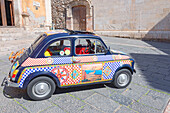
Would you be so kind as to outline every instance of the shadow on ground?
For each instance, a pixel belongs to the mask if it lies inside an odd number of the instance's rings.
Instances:
[[[140,76],[135,76],[133,82],[141,85],[150,87],[154,89],[160,90],[165,92],[170,93],[170,87],[169,89],[170,79],[170,57],[168,55],[164,55],[148,54],[141,54],[134,53],[130,54],[135,60],[138,69],[136,74]]]
[[[27,94],[26,92],[27,91],[22,89],[10,87],[4,87],[3,92],[4,96],[7,98],[12,98],[10,99],[14,98],[18,98],[20,99],[22,98],[26,100],[30,100],[30,99]],[[105,85],[103,84],[96,84],[96,85],[80,86],[76,87],[64,88],[56,88],[56,90],[54,94],[52,95],[67,93],[80,91],[85,90],[87,90],[101,88],[105,88]],[[112,87],[108,84],[105,84],[109,87]]]
[[[166,55],[143,54],[131,54],[131,56],[135,59],[139,69],[144,76],[146,81],[148,82],[150,86],[156,89],[164,91],[170,93],[170,87],[169,89],[170,81],[170,43],[160,42],[150,41],[146,41],[145,39],[155,38],[159,41],[165,41],[170,42],[170,21],[169,22],[170,17],[170,13],[168,12],[166,16],[155,25],[145,36],[143,41],[148,44],[157,49],[152,49],[154,50],[158,53],[162,54],[162,53]]]

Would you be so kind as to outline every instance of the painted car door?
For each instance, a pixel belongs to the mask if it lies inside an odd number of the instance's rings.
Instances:
[[[100,40],[87,38],[80,38],[75,40],[75,52],[76,56],[73,57],[73,73],[71,75],[73,81],[77,84],[83,84],[88,83],[99,82],[103,81],[103,62],[98,62],[98,57],[101,56],[106,56],[105,54],[106,50],[104,46],[101,42]]]

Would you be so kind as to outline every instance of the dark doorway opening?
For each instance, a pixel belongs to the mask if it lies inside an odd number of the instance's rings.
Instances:
[[[86,6],[82,5],[78,6],[76,6],[72,8],[73,20],[73,29],[76,30],[86,31]]]
[[[14,21],[13,16],[13,9],[12,5],[13,7],[12,2],[13,1],[5,0],[6,16],[7,22],[7,26],[13,26],[14,24],[14,22],[13,19]]]
[[[14,21],[13,6],[13,1],[11,0],[0,0],[0,26],[14,26]]]
[[[2,19],[1,8],[1,4],[0,6],[0,26],[2,26]],[[1,2],[0,1],[0,3],[1,3]]]

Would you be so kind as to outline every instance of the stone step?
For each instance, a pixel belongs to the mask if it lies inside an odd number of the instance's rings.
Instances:
[[[4,36],[0,37],[0,42],[3,41],[1,42],[10,41],[17,40],[26,39],[31,38],[29,39],[34,39],[38,37],[40,35],[36,34],[33,34],[35,35],[27,35],[13,36]]]
[[[48,31],[48,29],[46,28],[33,28],[29,30],[25,30],[24,28],[19,28],[11,27],[9,28],[0,28],[0,35],[6,34],[17,33],[25,33],[29,34],[31,33],[35,33],[38,34],[36,33],[40,34],[40,33]]]
[[[30,39],[26,38],[28,39],[23,40],[25,39],[19,40],[8,41],[2,42],[1,40],[0,45],[0,52],[7,52],[8,53],[14,51],[15,52],[23,48],[27,48],[28,47],[32,44],[35,39],[31,38],[33,39]]]
[[[10,33],[14,33],[24,31],[24,28],[10,27],[3,27],[1,28],[0,29],[0,34],[5,34],[8,33],[6,34]]]
[[[22,32],[20,33],[14,33],[4,34],[0,34],[0,41],[4,41],[17,40],[28,38],[36,38],[41,34],[43,33],[41,32],[34,33],[36,32],[29,33],[26,33]]]

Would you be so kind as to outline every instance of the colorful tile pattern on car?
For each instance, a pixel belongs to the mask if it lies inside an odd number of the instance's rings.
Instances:
[[[72,64],[72,57],[68,57],[48,58],[36,58],[38,59],[29,58],[21,65],[24,66],[34,66],[34,65],[37,67],[29,67],[25,68],[23,72],[21,74],[18,80],[19,86],[19,87],[23,87],[23,84],[26,78],[32,73],[39,71],[44,71],[51,72],[56,76],[57,76],[60,82],[60,86],[66,86],[70,85],[81,84],[97,82],[103,81],[110,80],[112,79],[116,70],[121,66],[125,64],[127,64],[131,66],[131,62],[130,60],[126,60],[114,61],[116,59],[126,59],[130,58],[126,56],[115,55],[111,55],[105,56],[107,55],[102,55],[100,56],[91,56],[73,57],[77,60],[80,60],[80,62],[75,64]],[[89,73],[84,70],[82,70],[82,66],[84,66],[85,65],[89,65],[85,67],[91,67],[94,69],[88,69]],[[106,58],[106,56],[109,61],[103,62]],[[94,77],[91,79],[88,77],[90,76]],[[102,66],[100,69],[98,68],[101,66]],[[47,65],[45,66],[41,66],[42,65]],[[86,73],[86,75],[82,74],[85,73]],[[86,78],[83,77],[87,76],[86,77]],[[40,65],[38,66],[35,65]]]
[[[23,87],[23,84],[25,80],[28,76],[29,75],[32,73],[39,71],[46,71],[51,72],[56,75],[59,79],[61,87],[62,86],[66,86],[76,84],[82,84],[87,82],[82,82],[82,72],[81,65],[62,65],[58,66],[46,66],[30,67],[26,68],[20,76],[19,81],[18,79],[19,87]],[[118,62],[114,62],[102,63],[104,64],[103,69],[103,73],[101,82],[103,80],[110,80],[112,79],[115,72],[118,67],[124,64],[128,64],[131,62],[126,62],[120,61]],[[110,69],[112,71],[108,72],[107,72],[108,70],[106,69]]]

